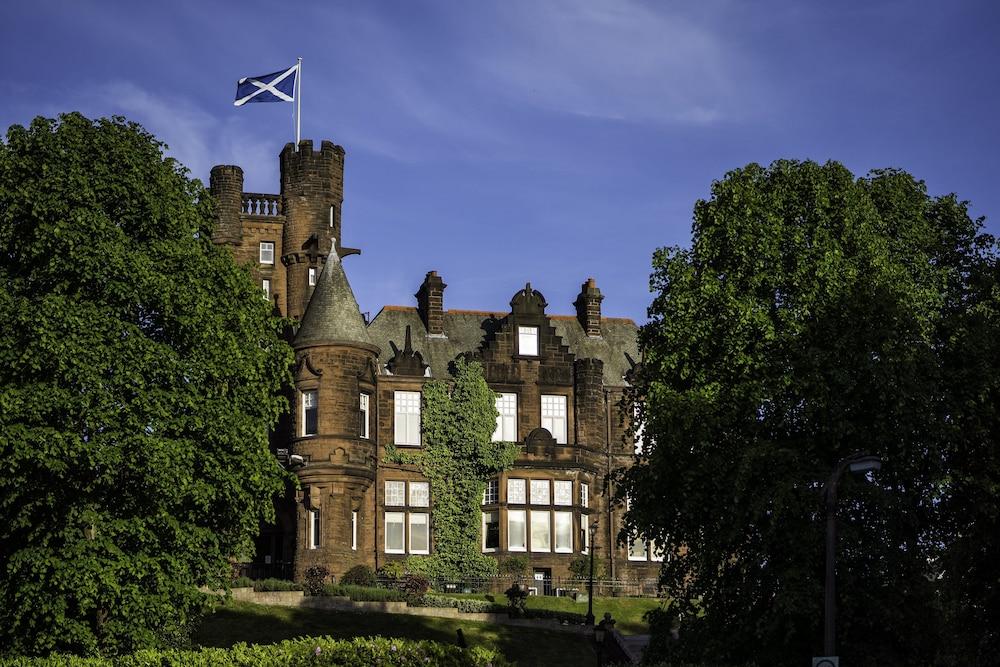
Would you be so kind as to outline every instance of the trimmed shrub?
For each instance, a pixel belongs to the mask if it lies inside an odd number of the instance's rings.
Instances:
[[[459,612],[466,613],[503,613],[507,607],[485,600],[452,598],[450,597],[432,594],[424,594],[421,606],[427,607],[444,608],[456,608]]]
[[[518,555],[508,557],[500,563],[499,568],[500,573],[506,575],[523,576],[527,571],[529,564],[527,557],[522,555]]]
[[[381,567],[378,574],[383,578],[393,580],[397,580],[405,574],[405,565],[400,561],[390,561]]]
[[[329,569],[324,566],[311,566],[305,570],[304,575],[305,582],[304,589],[308,595],[321,595],[325,584],[330,575]]]
[[[302,590],[302,586],[295,582],[286,580],[271,578],[259,580],[253,582],[254,591],[268,592],[279,591],[297,591]]]
[[[238,588],[253,587],[255,583],[252,579],[246,576],[241,576],[235,579],[234,579],[231,585],[232,588]]]
[[[74,656],[57,655],[41,658],[24,658],[0,659],[0,667],[237,667],[249,665],[305,665],[349,667],[369,667],[376,664],[382,667],[424,667],[431,665],[446,667],[510,667],[511,663],[497,651],[478,646],[462,650],[458,646],[425,640],[418,641],[377,637],[340,640],[324,638],[304,638],[267,645],[237,644],[230,649],[208,648],[197,651],[171,650],[142,650],[130,655],[111,658],[82,658]]]
[[[430,580],[425,576],[421,574],[405,574],[396,584],[397,589],[404,594],[407,601],[418,605],[420,601],[430,588]]]
[[[579,555],[571,561],[568,568],[573,577],[577,579],[585,580],[589,579],[590,569],[590,557],[585,555]],[[603,559],[595,559],[593,564],[594,568],[594,580],[604,579],[607,571]]]
[[[327,584],[322,591],[322,595],[331,596],[348,597],[352,600],[357,601],[376,601],[380,602],[391,601],[406,601],[406,596],[401,590],[377,587],[366,587],[341,584]]]
[[[507,610],[510,616],[515,618],[524,616],[528,594],[527,588],[518,584],[514,584],[504,592],[508,600]]]
[[[349,569],[340,577],[341,584],[372,587],[377,583],[376,573],[368,565],[360,564],[354,566]]]

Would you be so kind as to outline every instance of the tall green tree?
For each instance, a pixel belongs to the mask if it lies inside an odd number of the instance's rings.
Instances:
[[[713,184],[711,198],[695,204],[692,247],[659,249],[653,257],[651,321],[640,330],[642,362],[633,379],[647,445],[638,466],[619,474],[619,494],[632,498],[625,528],[676,547],[661,576],[675,603],[658,622],[657,654],[723,662],[798,665],[822,649],[824,512],[819,490],[837,461],[859,450],[882,456],[884,468],[868,481],[847,475],[840,484],[838,565],[839,651],[850,664],[923,664],[961,630],[948,622],[958,608],[941,594],[949,588],[976,589],[944,565],[972,523],[961,511],[976,488],[979,515],[997,524],[997,339],[996,245],[955,196],[930,197],[923,183],[898,170],[877,171],[859,180],[838,163],[779,161],[766,168],[751,163]],[[985,564],[972,543],[963,553],[975,563]],[[679,624],[680,640],[665,641],[665,631]]]
[[[266,301],[230,252],[211,243],[212,204],[206,191],[142,128],[121,118],[90,120],[74,112],[55,119],[36,118],[29,127],[12,126],[0,148],[0,560],[0,651],[37,654],[52,651],[113,653],[177,640],[203,603],[197,587],[223,584],[230,557],[250,552],[259,521],[272,517],[271,496],[282,489],[284,476],[267,446],[268,430],[285,407],[278,390],[287,379],[291,356]]]

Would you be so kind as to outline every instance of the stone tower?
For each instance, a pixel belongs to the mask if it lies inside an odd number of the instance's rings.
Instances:
[[[293,343],[296,359],[294,374],[296,391],[294,427],[290,453],[301,456],[304,464],[295,469],[303,488],[297,507],[295,577],[300,581],[306,568],[312,565],[325,565],[336,577],[358,562],[371,564],[375,548],[373,532],[361,527],[374,525],[373,502],[365,502],[376,474],[375,417],[375,386],[379,348],[373,344],[334,245],[329,252]]]
[[[343,185],[345,152],[342,147],[324,140],[319,151],[314,151],[312,141],[302,140],[297,151],[292,143],[286,144],[280,155],[281,194],[285,221],[282,236],[282,250],[281,261],[286,270],[287,316],[299,320],[305,313],[312,287],[309,283],[310,268],[317,277],[322,269],[322,265],[334,244],[334,238],[339,245],[341,234],[341,210],[343,199]]]

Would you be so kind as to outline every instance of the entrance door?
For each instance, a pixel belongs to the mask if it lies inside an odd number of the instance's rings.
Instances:
[[[535,568],[533,571],[533,576],[535,583],[535,585],[543,595],[552,595],[552,585],[551,568]]]

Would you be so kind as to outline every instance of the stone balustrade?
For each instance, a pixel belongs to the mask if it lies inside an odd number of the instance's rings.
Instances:
[[[242,201],[241,214],[246,215],[269,217],[278,217],[283,215],[282,202],[281,196],[276,194],[249,193],[245,192],[242,195]]]

